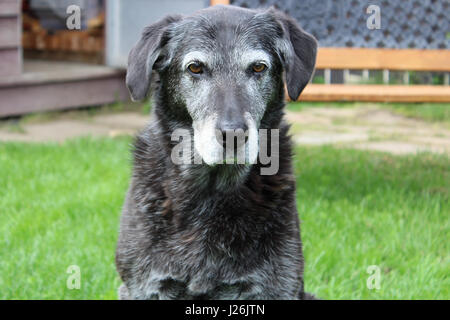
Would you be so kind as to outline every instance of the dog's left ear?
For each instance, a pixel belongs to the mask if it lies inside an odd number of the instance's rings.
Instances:
[[[182,15],[170,15],[145,28],[140,39],[130,52],[128,59],[128,65],[126,79],[126,84],[130,92],[131,97],[133,101],[139,101],[144,99],[148,95],[153,67],[160,54],[163,43],[163,35],[169,25],[182,19]]]
[[[300,27],[295,20],[278,10],[272,8],[268,11],[273,14],[278,22],[281,24],[284,34],[280,50],[284,61],[287,88],[289,97],[292,101],[296,101],[303,90],[310,80],[313,73],[316,61],[317,49],[317,42],[315,38]]]

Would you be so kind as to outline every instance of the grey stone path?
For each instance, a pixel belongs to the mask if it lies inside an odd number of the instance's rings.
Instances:
[[[450,154],[450,130],[442,124],[430,123],[405,117],[377,107],[369,105],[367,107],[349,108],[307,108],[297,112],[287,112],[287,119],[292,125],[292,132],[294,140],[297,144],[310,145],[316,145],[331,144],[342,147],[350,147],[358,149],[383,151],[395,154],[406,154],[424,151]],[[20,130],[15,130],[9,125],[0,124],[0,141],[44,142],[48,141],[59,142],[72,138],[89,135],[96,136],[105,136],[132,135],[145,126],[150,116],[132,112],[121,112],[123,113],[99,114],[91,117],[69,118],[64,117],[28,123],[20,124]]]

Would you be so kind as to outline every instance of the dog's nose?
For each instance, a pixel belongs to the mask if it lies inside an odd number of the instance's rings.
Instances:
[[[234,149],[241,146],[246,143],[247,143],[248,139],[248,127],[245,121],[232,121],[234,122],[226,121],[222,121],[217,124],[216,130],[216,137],[218,142],[223,145],[224,149],[226,147],[227,137],[228,136],[233,138],[234,145]]]

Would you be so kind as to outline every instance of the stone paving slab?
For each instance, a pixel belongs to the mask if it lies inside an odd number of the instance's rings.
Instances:
[[[0,129],[0,141],[44,142],[48,141],[53,142],[61,142],[73,138],[85,136],[104,136],[133,135],[138,131],[144,128],[146,124],[149,120],[149,116],[136,113],[118,113],[116,114],[99,115],[92,118],[80,120],[76,119],[70,120],[63,119],[59,120],[46,121],[39,123],[32,123],[23,125],[24,132],[10,132],[5,129]]]

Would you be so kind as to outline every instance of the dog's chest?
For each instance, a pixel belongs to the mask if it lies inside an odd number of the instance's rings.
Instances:
[[[162,269],[155,269],[151,271],[146,292],[156,299],[244,299],[255,295],[261,286],[257,282],[257,277],[250,277],[249,274],[255,274],[259,271],[248,266],[247,261],[237,256],[233,249],[223,243],[215,243],[219,246],[211,251],[211,243],[208,247],[194,241],[181,247],[177,247],[170,254],[171,259],[167,263]],[[254,257],[250,258],[254,261]]]
[[[230,281],[221,281],[216,279],[206,278],[196,278],[189,280],[176,279],[169,275],[160,275],[153,275],[152,280],[147,283],[148,285],[145,291],[145,297],[140,297],[146,299],[158,299],[162,300],[173,299],[248,299],[258,294],[257,287],[250,281],[240,281],[236,280]]]
[[[141,288],[140,293],[145,292],[145,298],[158,299],[244,299],[253,297],[260,292],[262,285],[258,279],[263,279],[257,275],[262,269],[263,262],[256,256],[252,256],[250,252],[256,252],[256,248],[252,244],[252,240],[237,244],[232,241],[232,235],[220,235],[216,232],[212,233],[204,230],[195,229],[174,235],[160,247],[156,246],[152,256],[154,263],[149,274],[145,275],[145,288]],[[232,247],[233,243],[239,247]]]
[[[181,201],[174,202],[170,211],[164,215],[154,215],[148,228],[149,232],[147,239],[151,239],[150,251],[144,253],[148,258],[149,264],[142,268],[142,272],[136,281],[128,284],[132,297],[139,299],[254,299],[262,296],[274,271],[273,264],[266,261],[276,262],[276,257],[271,255],[282,242],[277,238],[284,233],[276,216],[277,212],[268,206],[267,198],[262,207],[253,203],[252,198],[241,201],[212,198],[194,203]],[[287,271],[277,270],[282,273]]]

